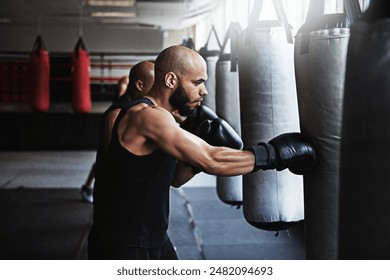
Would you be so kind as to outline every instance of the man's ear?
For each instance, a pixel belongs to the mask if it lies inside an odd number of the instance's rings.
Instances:
[[[143,82],[140,80],[136,80],[135,82],[135,86],[138,91],[142,92],[143,88]]]
[[[171,72],[167,72],[169,73],[166,73],[165,78],[165,82],[166,86],[172,89],[176,87],[178,79],[175,73]]]

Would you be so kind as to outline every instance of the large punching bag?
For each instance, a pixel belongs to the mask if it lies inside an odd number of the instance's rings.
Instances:
[[[249,26],[243,33],[243,38],[240,45],[238,55],[240,94],[241,130],[243,141],[245,146],[255,145],[259,142],[266,142],[283,133],[292,132],[299,132],[299,122],[294,71],[293,60],[293,38],[281,1],[273,0],[279,20],[269,21],[258,21],[263,1],[255,1],[252,12]],[[243,210],[245,218],[250,224],[258,228],[268,230],[280,230],[288,228],[304,219],[303,190],[303,176],[296,175],[287,170],[280,171],[268,170],[249,174],[243,176]]]
[[[339,239],[339,259],[390,259],[390,160],[390,17],[390,3],[386,0],[371,0],[369,7],[362,15],[362,20],[356,22],[352,25],[347,57],[345,88],[342,128],[342,135],[340,161],[340,216]]]
[[[72,83],[72,108],[74,112],[79,113],[83,113],[91,111],[91,103],[90,80],[90,56],[87,50],[82,38],[80,37],[76,45],[72,54],[71,61]]]
[[[45,112],[49,110],[50,102],[50,66],[49,53],[41,36],[38,36],[34,44],[30,59],[31,85],[31,90],[30,97],[29,101],[31,110],[38,112]]]
[[[237,133],[239,136],[241,133],[240,114],[239,95],[239,81],[237,67],[237,46],[240,34],[242,31],[240,26],[238,23],[232,22],[225,36],[224,41],[219,58],[216,64],[216,71],[215,75],[216,81],[216,111],[217,115],[227,121]],[[238,176],[217,176],[216,187],[218,198],[225,203],[231,205],[242,205],[242,175]],[[226,45],[230,38],[230,53],[224,53]]]
[[[214,111],[216,110],[216,83],[215,78],[216,64],[219,58],[221,44],[214,26],[212,26],[208,38],[204,47],[199,50],[199,54],[205,59],[207,66],[207,72],[208,78],[205,82],[205,85],[208,92],[207,96],[204,97],[203,104],[207,106]],[[217,50],[208,50],[208,46],[212,33],[216,38],[219,49]]]
[[[324,0],[311,0],[305,24],[297,31],[295,46],[295,67],[301,132],[310,137],[316,148],[317,159],[316,168],[312,171],[304,175],[305,223],[305,247],[307,259],[335,259],[337,255],[338,199],[339,187],[339,162],[341,127],[342,108],[344,89],[346,57],[349,38],[349,25],[359,15],[357,11],[351,19],[347,15],[350,10],[350,3],[359,5],[356,1],[344,0],[345,9],[348,13],[333,14],[324,14]]]

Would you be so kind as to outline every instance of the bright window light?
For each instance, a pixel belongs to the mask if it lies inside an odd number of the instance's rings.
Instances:
[[[134,0],[122,0],[124,1],[116,0],[109,1],[99,0],[88,0],[87,3],[90,6],[100,6],[119,7],[134,7],[136,1]]]
[[[134,12],[94,12],[90,14],[92,15],[90,16],[95,17],[113,17],[128,18],[132,18],[136,17],[136,13]]]

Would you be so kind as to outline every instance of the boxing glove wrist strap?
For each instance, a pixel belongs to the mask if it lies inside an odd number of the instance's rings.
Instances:
[[[275,151],[272,145],[265,143],[259,143],[258,145],[254,146],[250,146],[250,147],[246,149],[249,150],[253,152],[255,156],[255,163],[254,168],[252,172],[255,172],[261,169],[265,170],[267,169],[271,169],[275,168],[276,164],[276,158]]]

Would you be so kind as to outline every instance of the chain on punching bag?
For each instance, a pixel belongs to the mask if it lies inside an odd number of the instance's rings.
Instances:
[[[342,108],[344,89],[346,58],[350,32],[349,27],[351,23],[360,14],[350,5],[355,4],[360,5],[355,1],[344,0],[344,4],[346,13],[332,14],[324,14],[324,1],[312,0],[305,24],[298,31],[295,44],[295,65],[301,132],[312,139],[316,147],[317,155],[317,165],[313,171],[304,175],[305,223],[305,241],[306,259],[337,259],[338,196],[339,190],[339,162]]]
[[[40,112],[44,112],[48,111],[50,104],[50,66],[49,53],[47,49],[41,36],[38,36],[34,44],[32,52],[30,58],[31,84],[30,107],[32,111]]]
[[[72,97],[72,108],[74,112],[79,113],[83,113],[91,111],[91,103],[90,80],[90,57],[89,53],[86,48],[82,38],[80,37],[76,45],[72,54],[71,62],[72,76],[72,84],[73,88]]]
[[[239,81],[237,67],[237,45],[240,34],[242,30],[238,23],[231,23],[225,36],[224,41],[219,58],[216,64],[216,71],[215,75],[216,83],[216,114],[228,122],[237,133],[239,136],[241,133],[239,95]],[[218,176],[216,186],[218,198],[225,203],[232,205],[242,205],[242,176],[232,176],[228,177],[224,176]],[[224,53],[226,45],[230,38],[231,53]]]
[[[241,130],[243,141],[245,146],[255,145],[259,142],[266,142],[282,133],[299,131],[299,122],[293,61],[293,40],[281,1],[273,1],[279,20],[271,21],[257,21],[261,11],[262,1],[255,1],[251,16],[251,21],[248,27],[243,33],[242,43],[239,48],[238,57],[240,90],[241,124]],[[245,219],[252,225],[258,228],[268,230],[278,230],[285,229],[304,219],[303,194],[303,178],[288,171],[267,170],[249,174],[243,176],[243,208]]]
[[[390,153],[390,55],[390,3],[386,0],[372,0],[367,10],[362,16],[362,20],[356,22],[352,25],[347,57],[345,88],[342,128],[342,135],[340,161],[340,219],[339,242],[339,259],[390,259],[390,171],[390,165],[389,161]]]
[[[207,66],[207,72],[208,78],[205,82],[205,85],[208,92],[207,96],[204,97],[203,104],[207,106],[214,111],[216,110],[216,100],[215,102],[216,96],[216,83],[215,78],[216,64],[219,58],[220,51],[221,45],[217,34],[214,26],[212,26],[208,38],[204,47],[199,50],[199,54],[205,59]],[[218,44],[219,50],[208,50],[208,44],[212,34],[214,34]]]

